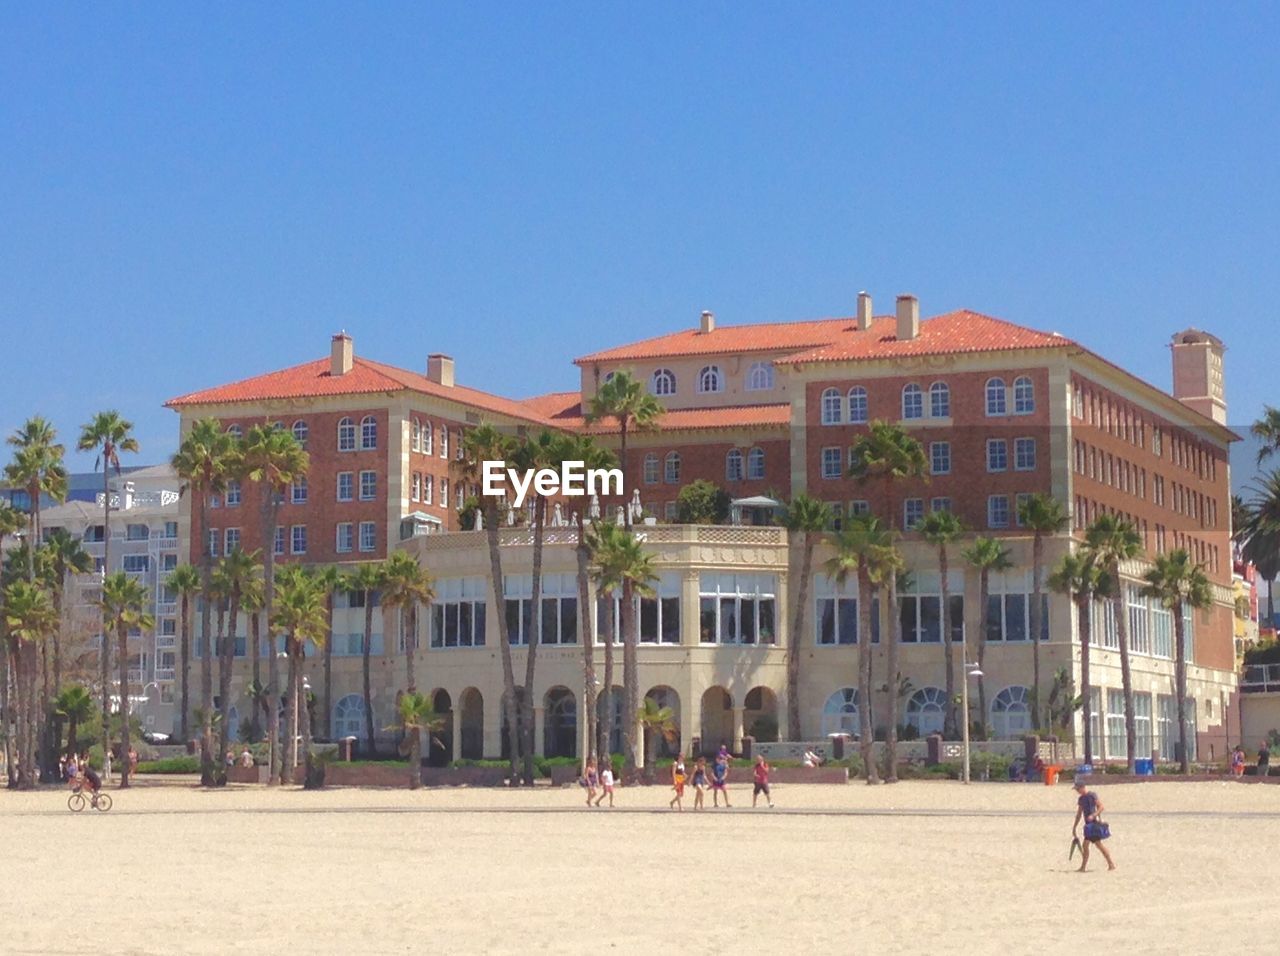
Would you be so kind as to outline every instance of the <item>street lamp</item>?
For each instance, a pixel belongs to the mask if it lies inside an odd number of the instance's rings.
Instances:
[[[304,676],[302,680],[301,692],[294,695],[293,708],[293,720],[292,731],[294,735],[293,760],[293,768],[296,769],[299,763],[299,751],[301,743],[301,736],[298,732],[299,728],[299,698],[305,698],[311,689],[308,679]]]
[[[970,728],[968,682],[968,678],[980,678],[984,676],[976,662],[968,662],[965,657],[962,644],[962,740],[963,762],[962,780],[964,784],[969,784],[971,779],[970,764]]]

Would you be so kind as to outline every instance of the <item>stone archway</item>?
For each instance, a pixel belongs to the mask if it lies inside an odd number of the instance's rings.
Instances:
[[[424,744],[425,754],[428,766],[437,767],[447,766],[454,759],[453,748],[453,728],[455,716],[450,695],[445,689],[436,689],[430,696],[435,713],[442,722],[440,729],[434,732]]]
[[[480,691],[472,686],[462,691],[459,699],[460,739],[460,758],[471,760],[484,759],[484,728],[483,697]]]
[[[648,746],[652,743],[654,748],[653,752],[660,758],[672,757],[681,752],[689,743],[680,737],[681,721],[681,703],[678,693],[671,687],[664,685],[652,687],[643,697],[652,700],[660,707],[670,708],[677,738],[673,741],[660,734],[656,740],[650,741],[650,736],[654,732],[646,728],[643,752],[647,754],[651,752]]]
[[[779,729],[777,697],[773,690],[765,686],[757,686],[748,691],[744,699],[743,722],[744,733],[761,742],[776,742],[779,738]]]
[[[577,703],[573,692],[562,686],[550,688],[544,697],[543,753],[547,757],[573,757],[577,755],[578,736]]]
[[[724,688],[717,685],[709,688],[702,694],[701,745],[703,753],[715,753],[722,745],[732,750],[734,745],[733,699],[729,692]]]

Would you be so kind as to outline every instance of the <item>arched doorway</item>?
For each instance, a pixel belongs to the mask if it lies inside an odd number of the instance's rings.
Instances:
[[[732,698],[728,691],[718,685],[707,689],[702,696],[701,745],[704,753],[715,753],[722,744],[731,750],[734,746],[733,705]]]
[[[822,734],[824,738],[837,734],[844,734],[858,739],[861,733],[859,719],[859,694],[856,688],[845,687],[837,690],[830,695],[824,704],[822,716]]]
[[[1013,685],[1000,690],[990,705],[990,715],[993,735],[996,740],[1007,740],[1016,739],[1031,732],[1032,726],[1029,703],[1030,695],[1027,686]]]
[[[334,736],[337,741],[347,737],[356,737],[355,747],[358,751],[366,742],[366,730],[364,698],[358,694],[349,694],[339,699],[334,706],[333,716]],[[281,727],[288,727],[288,723],[283,723]]]
[[[571,691],[563,687],[555,687],[548,691],[544,699],[544,755],[548,757],[574,757],[577,753],[577,714],[576,699]]]
[[[777,696],[769,687],[758,686],[749,690],[744,699],[743,725],[745,733],[760,742],[776,742],[779,738],[779,726],[777,712]]]
[[[686,742],[680,738],[681,716],[679,695],[672,687],[661,685],[649,690],[644,696],[654,702],[659,708],[669,708],[676,735],[674,741],[659,733],[656,740],[650,740],[650,736],[654,734],[653,730],[645,729],[644,753],[650,753],[650,743],[655,748],[653,752],[660,758],[672,757],[681,751]]]
[[[931,734],[942,732],[945,716],[946,698],[945,691],[936,687],[922,687],[907,700],[906,717],[907,726],[913,728],[919,737],[925,737]]]
[[[461,743],[460,741],[461,759],[477,760],[484,757],[484,733],[483,700],[482,694],[474,686],[464,690],[460,696]]]
[[[432,733],[425,745],[428,766],[439,767],[447,766],[453,759],[453,725],[455,717],[450,696],[446,690],[438,689],[431,694],[432,706],[438,718],[442,721],[440,729]]]
[[[597,719],[601,728],[608,727],[609,731],[608,745],[610,753],[619,753],[623,750],[622,731],[624,695],[624,688],[615,685],[609,697],[611,717],[606,717],[605,706],[605,698],[602,693],[598,693],[597,700]]]
[[[508,720],[507,705],[507,697],[505,692],[502,699],[502,716],[501,759],[509,759],[511,755],[511,745],[512,737]],[[523,735],[525,718],[523,703],[525,699],[525,692],[522,686],[515,687],[516,703],[517,734]]]

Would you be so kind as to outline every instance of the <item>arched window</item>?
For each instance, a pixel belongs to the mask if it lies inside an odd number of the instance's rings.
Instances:
[[[919,385],[913,383],[905,386],[902,391],[902,419],[919,419],[923,417],[923,394]]]
[[[651,380],[651,393],[656,396],[670,396],[676,394],[676,379],[674,373],[664,368],[654,371]]]
[[[659,456],[655,453],[649,453],[645,455],[643,462],[643,481],[647,484],[656,484],[659,480]]]
[[[747,477],[751,480],[762,480],[765,476],[765,455],[763,450],[759,448],[752,448],[749,452],[747,458]]]
[[[439,431],[439,439],[440,457],[447,459],[449,451],[449,431],[447,425],[441,424]]]
[[[243,434],[241,426],[238,424],[232,424],[226,429],[226,433],[230,435],[237,440],[241,439]]]
[[[913,726],[922,737],[935,733],[942,733],[946,707],[946,696],[944,691],[935,687],[925,687],[916,691],[908,700],[906,721],[909,726]]]
[[[300,420],[293,422],[292,429],[292,433],[296,441],[305,449],[307,442],[309,430],[305,421]]]
[[[839,391],[834,388],[827,388],[821,395],[821,420],[823,425],[839,424],[841,420],[841,400]]]
[[[753,363],[748,370],[746,385],[746,389],[750,391],[758,391],[771,390],[774,386],[774,368],[772,363],[763,361]]]
[[[353,736],[362,741],[365,736],[365,717],[364,698],[356,693],[340,698],[334,706],[333,721],[333,733],[337,739]]]
[[[743,477],[743,456],[741,451],[737,449],[733,449],[726,454],[726,466],[725,473],[727,481],[740,481]]]
[[[433,427],[430,421],[427,421],[422,424],[421,439],[421,449],[423,454],[431,454],[433,449]]]
[[[1030,377],[1022,376],[1015,379],[1014,384],[1014,414],[1033,414],[1035,409],[1034,386]]]
[[[671,451],[666,455],[664,465],[664,480],[666,483],[673,484],[679,483],[680,479],[681,465],[681,459],[679,453],[675,451]]]
[[[997,739],[1016,739],[1031,731],[1028,688],[1016,685],[1004,688],[991,703],[991,722],[994,734]]]
[[[858,689],[845,687],[838,690],[828,697],[823,709],[822,724],[822,737],[828,737],[833,734],[841,733],[856,737],[860,735],[858,696]]]
[[[988,380],[986,384],[986,416],[999,416],[1007,414],[1007,396],[1006,385],[1003,379],[996,377]]]
[[[849,422],[855,424],[867,423],[868,418],[868,402],[866,389],[860,386],[855,386],[848,391]]]
[[[421,424],[419,419],[415,418],[412,420],[411,435],[411,448],[413,452],[417,453],[421,451]]]
[[[934,382],[930,388],[930,416],[936,418],[945,418],[951,415],[949,386],[942,382]]]
[[[354,451],[356,446],[356,434],[354,421],[348,417],[343,417],[338,424],[338,451]]]
[[[703,368],[699,371],[697,392],[702,393],[716,393],[723,390],[723,382],[720,369],[714,364]]]
[[[377,423],[374,416],[370,415],[361,419],[361,449],[366,450],[377,449]]]

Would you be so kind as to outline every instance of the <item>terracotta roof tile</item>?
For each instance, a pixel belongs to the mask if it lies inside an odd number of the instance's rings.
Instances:
[[[658,430],[664,432],[712,429],[784,427],[790,424],[791,409],[788,403],[775,404],[668,410],[661,415],[657,423]],[[595,435],[616,434],[619,428],[611,421],[602,421],[587,425],[579,407],[573,407],[552,418],[556,426]]]
[[[599,361],[614,361],[741,352],[795,350],[827,344],[854,330],[855,320],[846,318],[832,318],[815,321],[758,324],[739,326],[719,326],[709,333],[703,333],[697,329],[689,329],[593,353],[575,360],[578,365]]]

